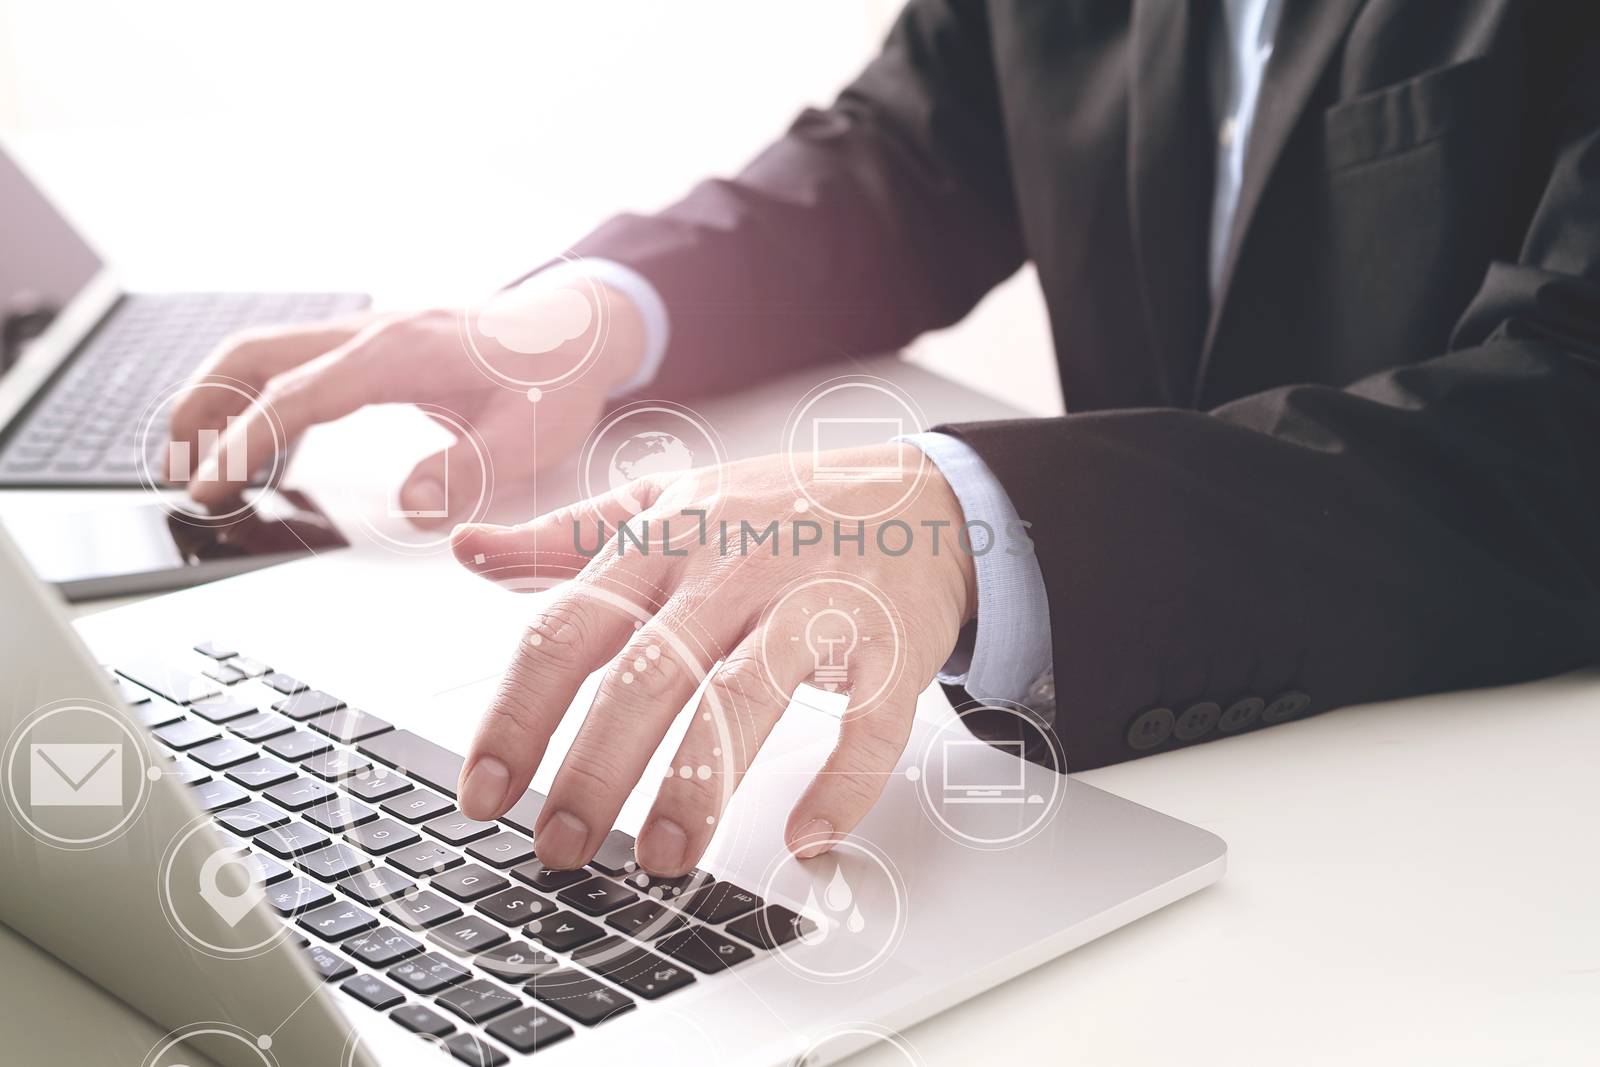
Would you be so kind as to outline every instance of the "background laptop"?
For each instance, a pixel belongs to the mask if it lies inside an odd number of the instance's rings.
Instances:
[[[141,462],[151,461],[150,470],[165,470],[161,457],[141,456],[140,447],[156,448],[167,437],[164,421],[150,427],[141,447],[137,432],[141,418],[153,399],[188,376],[222,338],[241,328],[315,320],[358,310],[369,303],[365,295],[332,293],[123,293],[107,266],[0,146],[0,425],[0,487],[49,486],[116,487],[141,485]]]

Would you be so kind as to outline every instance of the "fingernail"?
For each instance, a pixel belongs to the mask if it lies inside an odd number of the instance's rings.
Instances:
[[[419,479],[405,486],[402,495],[405,508],[412,511],[440,511],[446,507],[445,490],[441,482],[430,477]]]
[[[638,840],[635,851],[639,863],[649,872],[671,876],[679,874],[686,865],[688,838],[683,828],[670,819],[656,818],[645,827]]]
[[[467,772],[460,786],[460,806],[464,814],[473,819],[484,820],[492,819],[498,814],[505,797],[510,778],[508,768],[497,758],[486,756],[478,759]]]
[[[818,818],[810,821],[800,828],[794,838],[794,853],[798,858],[807,859],[812,858],[830,850],[834,843],[834,828],[830,821]]]
[[[555,869],[568,869],[578,867],[584,859],[583,853],[589,834],[586,824],[570,812],[560,811],[551,816],[536,835],[535,846],[538,857],[545,866]]]

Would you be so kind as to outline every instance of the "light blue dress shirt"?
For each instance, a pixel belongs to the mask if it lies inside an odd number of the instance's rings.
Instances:
[[[1052,719],[1055,712],[1048,596],[1036,557],[974,544],[978,602],[975,624],[965,630],[960,644],[940,674],[940,680],[962,685],[975,699],[1002,699],[1022,703]],[[1210,289],[1215,296],[1239,195],[1248,140],[1279,20],[1281,0],[1221,0],[1222,26],[1210,59],[1213,112],[1218,118],[1216,164],[1208,262]],[[1010,530],[1019,518],[1004,489],[975,450],[956,437],[937,433],[920,433],[904,438],[921,448],[950,484],[969,523],[983,522],[996,531]],[[668,343],[670,324],[667,308],[650,282],[633,269],[614,261],[586,259],[580,267],[565,262],[549,269],[558,272],[579,270],[611,286],[637,304],[644,322],[647,349],[639,370],[618,393],[630,392],[649,383],[658,372]]]

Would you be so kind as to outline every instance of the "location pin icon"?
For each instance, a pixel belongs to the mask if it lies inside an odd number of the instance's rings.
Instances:
[[[198,876],[200,897],[231,927],[236,927],[243,919],[265,896],[265,888],[252,878],[245,857],[226,847],[215,851],[203,863]],[[221,883],[221,871],[229,865],[237,865],[246,875],[244,888],[237,894],[226,892]]]

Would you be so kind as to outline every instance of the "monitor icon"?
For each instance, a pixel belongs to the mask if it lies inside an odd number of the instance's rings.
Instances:
[[[904,433],[904,419],[896,417],[813,417],[812,422],[813,478],[825,482],[901,482],[904,477],[903,465],[898,460],[903,443],[898,443],[896,463],[884,465],[852,466],[827,461],[826,454],[834,450],[893,442]]]
[[[992,742],[970,738],[948,738],[941,743],[941,756],[943,764],[943,801],[947,804],[1022,804],[1030,801],[1026,794],[1024,746],[1021,741],[1000,741]],[[994,748],[1012,757],[1004,764],[992,758],[974,758],[986,756]]]

